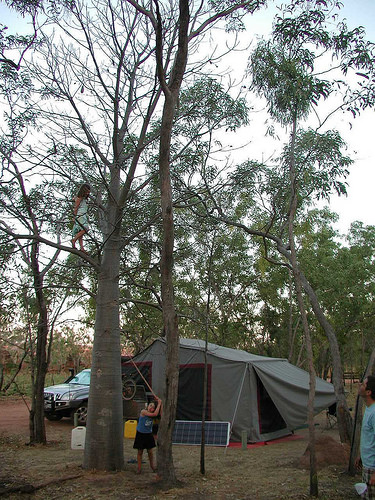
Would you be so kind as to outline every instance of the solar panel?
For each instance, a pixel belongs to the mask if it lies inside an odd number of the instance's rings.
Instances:
[[[176,420],[173,432],[172,439],[172,444],[178,444],[201,445],[201,437],[202,421],[196,421]],[[230,434],[230,422],[206,421],[205,424],[205,444],[215,446],[228,446]]]

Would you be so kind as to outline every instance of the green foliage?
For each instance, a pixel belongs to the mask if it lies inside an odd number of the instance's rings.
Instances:
[[[50,367],[59,373],[67,364],[71,364],[76,374],[80,369],[91,367],[92,342],[92,337],[87,328],[73,328],[70,326],[65,326],[54,332],[54,342],[52,348]]]
[[[14,381],[6,392],[7,393],[0,393],[0,398],[5,397],[18,396],[22,396],[31,397],[32,393],[32,383],[30,375],[26,369],[19,373]],[[45,386],[55,385],[63,382],[67,379],[69,375],[68,371],[57,373],[47,373],[45,380]],[[7,382],[7,378],[5,375],[5,383]]]
[[[253,77],[253,86],[256,91],[266,97],[270,115],[282,124],[292,123],[294,119],[299,120],[305,118],[313,107],[322,99],[327,99],[334,89],[338,89],[343,85],[347,87],[342,107],[356,116],[360,110],[373,106],[375,93],[375,68],[374,64],[375,44],[365,40],[365,33],[362,26],[349,31],[344,22],[338,23],[335,31],[330,24],[331,8],[337,8],[336,2],[315,2],[312,8],[304,9],[297,0],[284,7],[282,15],[276,16],[272,41],[261,41],[251,57],[250,65]],[[323,80],[318,76],[325,73],[328,77],[329,71],[319,71],[316,64],[326,52],[331,54],[334,68],[336,62],[344,76],[355,73],[356,84],[352,83],[350,87],[340,77]]]
[[[44,8],[51,15],[57,15],[61,13],[64,9],[68,10],[72,10],[76,4],[76,0],[49,0],[45,1],[41,0],[5,0],[5,3],[11,8],[15,10],[23,16],[29,15],[33,16]]]
[[[11,8],[17,11],[23,16],[27,15],[28,14],[33,14],[37,9],[41,7],[41,1],[39,0],[6,0],[5,3]]]
[[[293,151],[296,173],[296,180],[298,187],[298,196],[305,200],[320,199],[329,199],[332,193],[340,195],[346,194],[346,185],[344,180],[349,174],[349,166],[354,162],[348,157],[343,155],[342,150],[347,146],[338,132],[329,130],[323,133],[319,133],[311,129],[306,130],[302,130],[297,133],[296,139]],[[282,156],[282,160],[286,166],[290,164],[291,158],[291,150],[289,145],[287,145]]]
[[[218,226],[202,223],[200,227],[192,226],[187,230],[185,225],[185,238],[184,253],[177,251],[176,269],[177,273],[176,284],[176,302],[181,319],[180,324],[184,336],[201,338],[205,336],[206,324],[207,320],[209,327],[209,340],[222,345],[234,347],[244,346],[247,341],[253,336],[253,325],[251,320],[253,313],[253,290],[254,280],[251,260],[248,254],[248,245],[246,239],[241,231],[228,229]],[[207,319],[207,306],[210,312]],[[207,304],[209,294],[211,298]]]
[[[314,288],[336,332],[341,346],[344,365],[352,367],[360,372],[364,369],[366,362],[374,346],[372,323],[375,312],[375,288],[370,277],[374,271],[373,255],[375,250],[374,227],[357,223],[352,226],[347,237],[348,244],[344,245],[338,241],[337,234],[331,227],[332,215],[326,212],[312,211],[309,216],[297,231],[300,248],[299,253],[301,264],[311,284]],[[323,337],[319,340],[321,345],[327,344]]]
[[[279,45],[268,41],[261,41],[251,57],[252,87],[266,98],[269,112],[272,117],[283,124],[289,124],[295,119],[301,119],[308,116],[312,105],[316,105],[321,98],[327,98],[332,87],[327,81],[322,81],[310,74],[314,58],[310,51],[306,50],[292,51],[288,45],[286,50],[283,45]]]
[[[242,19],[246,13],[253,13],[267,2],[264,0],[250,0],[247,2],[240,2],[237,0],[209,0],[208,3],[210,10],[212,9],[214,12],[219,14],[228,11],[228,13],[226,16],[226,31],[230,32],[233,31],[244,31],[245,27]],[[236,4],[241,4],[242,8],[241,10],[235,10]]]
[[[210,77],[206,76],[198,80],[193,85],[186,89],[181,91],[178,118],[179,123],[182,119],[182,124],[175,129],[175,134],[184,132],[187,137],[195,137],[198,130],[204,129],[212,131],[223,127],[227,131],[234,131],[239,127],[248,124],[248,115],[249,109],[244,98],[233,99],[228,92],[224,90],[223,85]]]

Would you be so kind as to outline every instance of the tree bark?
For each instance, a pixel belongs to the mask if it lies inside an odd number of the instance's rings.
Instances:
[[[298,303],[301,316],[305,340],[307,358],[308,362],[309,377],[308,417],[309,439],[310,469],[310,495],[314,496],[318,496],[318,481],[315,442],[314,411],[314,404],[316,384],[316,373],[313,360],[313,351],[311,337],[302,291],[302,286],[299,267],[295,248],[294,233],[294,223],[297,207],[296,178],[294,157],[294,151],[297,121],[294,118],[292,131],[291,150],[291,155],[289,165],[289,170],[291,193],[290,207],[288,221],[288,235],[292,268],[296,289]]]
[[[208,274],[207,279],[208,283],[207,288],[206,316],[205,321],[205,340],[204,363],[204,381],[203,392],[202,415],[201,449],[200,462],[200,470],[201,474],[205,474],[205,429],[206,415],[207,403],[208,381],[208,357],[207,353],[208,349],[208,342],[209,324],[210,314],[211,292],[212,264],[215,240],[215,233],[210,246],[210,253],[208,263]]]
[[[46,435],[44,419],[44,386],[45,378],[48,366],[46,348],[47,350],[48,326],[48,315],[43,286],[43,277],[39,269],[38,256],[39,252],[38,243],[32,243],[31,260],[31,265],[33,276],[33,283],[38,311],[37,339],[36,346],[36,375],[34,381],[32,392],[31,410],[29,416],[30,443],[37,443],[46,444]]]
[[[178,48],[169,84],[165,80],[162,61],[162,21],[157,8],[157,25],[156,29],[157,43],[156,51],[158,76],[165,98],[163,110],[160,141],[159,164],[162,219],[161,285],[164,331],[167,345],[166,360],[166,378],[163,411],[160,427],[160,439],[158,449],[158,477],[167,485],[174,485],[177,480],[173,463],[172,446],[172,435],[176,413],[178,390],[178,353],[179,341],[177,316],[174,303],[173,274],[173,263],[174,229],[172,187],[170,171],[170,153],[172,128],[180,89],[187,62],[188,52],[188,41],[189,9],[188,0],[180,0]]]
[[[176,98],[176,94],[168,94],[165,99],[163,114],[159,163],[163,234],[161,261],[161,291],[164,329],[167,344],[166,361],[166,378],[163,411],[160,427],[160,438],[158,450],[158,475],[166,484],[172,484],[176,482],[176,478],[172,453],[172,435],[176,413],[178,389],[178,346],[179,342],[177,317],[174,304],[173,271],[174,224],[172,202],[172,190],[169,161],[170,141],[170,134],[172,127]]]
[[[335,389],[335,393],[337,400],[337,416],[340,439],[342,443],[350,443],[353,430],[353,421],[346,400],[342,366],[340,352],[338,342],[332,325],[330,324],[321,308],[315,293],[305,276],[301,272],[301,281],[304,289],[309,298],[310,303],[317,319],[324,331],[329,341],[333,367],[332,380]]]
[[[118,224],[119,214],[115,206],[112,206],[112,215],[111,220],[115,229],[108,238],[104,247],[102,263],[98,278],[95,330],[88,409],[86,438],[83,467],[87,469],[112,470],[122,470],[124,465],[123,450],[123,440],[117,438],[123,435],[122,385],[121,372],[121,353],[119,319],[119,269],[121,246]]]

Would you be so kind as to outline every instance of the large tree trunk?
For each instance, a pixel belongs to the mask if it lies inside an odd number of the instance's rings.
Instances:
[[[158,451],[158,475],[166,484],[172,484],[176,482],[176,478],[172,453],[172,434],[175,420],[178,390],[178,348],[179,342],[177,317],[174,305],[173,276],[173,262],[174,228],[172,201],[172,190],[170,174],[169,159],[170,134],[172,125],[176,100],[175,95],[167,95],[164,106],[160,147],[160,154],[159,163],[162,214],[163,226],[163,236],[161,260],[161,288],[164,330],[167,344],[166,363],[166,391],[164,397],[163,413],[160,426],[160,435]]]
[[[124,464],[123,451],[123,440],[118,438],[123,435],[122,387],[121,370],[121,357],[119,315],[119,268],[121,247],[118,227],[109,237],[104,248],[102,263],[98,278],[98,290],[97,294],[95,332],[92,363],[85,450],[83,467],[87,469],[110,470],[121,470]],[[117,222],[119,218],[118,210],[113,209],[117,214],[110,219]]]
[[[180,0],[179,33],[178,48],[169,84],[165,80],[162,61],[162,20],[157,8],[157,45],[156,50],[158,74],[165,98],[163,110],[160,142],[159,165],[163,234],[161,261],[161,288],[164,330],[167,344],[166,363],[166,378],[163,411],[160,427],[160,437],[158,451],[158,472],[159,478],[166,485],[170,486],[176,483],[176,476],[173,462],[172,447],[172,435],[176,413],[178,390],[178,354],[179,342],[177,317],[174,304],[173,275],[173,258],[174,234],[172,188],[170,172],[170,156],[171,136],[176,107],[183,76],[185,71],[188,53],[188,41],[187,34],[189,22],[189,11],[188,0]]]

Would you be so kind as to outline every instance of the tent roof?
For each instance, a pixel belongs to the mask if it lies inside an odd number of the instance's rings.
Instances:
[[[246,363],[251,362],[260,362],[265,361],[269,362],[276,361],[288,361],[284,358],[277,358],[255,355],[242,350],[224,347],[212,343],[208,343],[208,353],[213,356],[224,359],[228,360],[244,362]],[[205,349],[205,341],[198,339],[188,339],[180,338],[180,347],[194,349],[204,351]]]
[[[255,355],[242,350],[224,347],[213,344],[208,342],[208,354],[221,359],[253,365],[258,374],[266,385],[270,384],[280,384],[279,390],[285,390],[288,385],[291,391],[298,391],[298,389],[309,389],[309,373],[306,371],[292,364],[286,358],[277,358]],[[205,341],[198,339],[188,339],[180,338],[179,343],[180,349],[192,349],[201,351],[205,351]],[[334,388],[332,384],[316,376],[316,395],[321,391],[330,394],[334,397]],[[165,344],[165,338],[157,339]],[[268,384],[265,379],[268,378]]]

